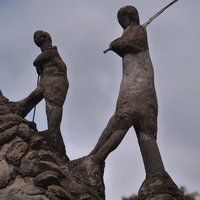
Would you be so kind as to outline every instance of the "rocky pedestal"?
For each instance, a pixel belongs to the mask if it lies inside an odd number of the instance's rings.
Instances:
[[[181,200],[183,199],[182,194],[167,172],[163,173],[159,173],[156,175],[155,176],[146,178],[141,187],[140,188],[138,196],[140,200]]]
[[[0,115],[0,199],[3,200],[74,200],[78,199],[82,200],[86,199],[101,200],[105,199],[103,178],[104,166],[94,163],[91,157],[86,157],[71,161],[67,157],[60,157],[58,153],[48,141],[48,131],[43,136],[43,132],[38,132],[32,128],[31,123],[14,114],[6,114],[4,115]]]

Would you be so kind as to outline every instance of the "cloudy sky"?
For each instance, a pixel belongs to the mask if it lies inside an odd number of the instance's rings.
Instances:
[[[62,124],[62,132],[66,145],[67,153],[71,159],[79,158],[88,154],[94,147],[100,135],[114,111],[122,74],[121,58],[112,52],[103,55],[103,51],[107,48],[110,42],[122,34],[122,29],[117,21],[116,14],[119,8],[126,5],[133,5],[139,10],[141,23],[145,22],[154,14],[170,2],[169,0],[125,0],[121,1],[111,0],[86,0],[82,1],[72,0],[20,0],[16,1],[8,0],[0,0],[0,88],[5,96],[14,102],[25,97],[36,87],[37,75],[32,63],[41,50],[33,43],[33,33],[37,30],[44,30],[50,33],[52,38],[68,68],[68,75],[70,86],[64,108],[64,114]],[[159,106],[158,131],[158,143],[166,170],[178,186],[186,186],[190,192],[200,191],[200,120],[200,38],[200,10],[200,0],[180,0],[152,22],[147,29],[151,58],[154,66],[156,86]],[[125,138],[117,149],[106,159],[105,178],[107,200],[121,200],[121,197],[136,194],[145,177],[143,164],[134,130],[130,129]],[[44,102],[37,106],[35,121],[39,130],[47,129]],[[26,118],[32,120],[32,113]]]

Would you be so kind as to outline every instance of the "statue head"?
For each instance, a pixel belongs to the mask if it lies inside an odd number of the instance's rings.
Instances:
[[[37,46],[41,48],[45,46],[45,47],[48,46],[52,46],[52,40],[50,34],[44,31],[40,30],[39,30],[35,32],[34,35],[34,41]]]
[[[117,15],[118,21],[120,25],[121,25],[123,29],[125,29],[129,26],[138,25],[140,24],[139,20],[139,16],[138,12],[136,8],[132,6],[127,6],[120,8]]]

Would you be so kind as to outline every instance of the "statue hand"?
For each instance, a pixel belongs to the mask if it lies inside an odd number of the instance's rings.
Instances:
[[[108,52],[109,51],[113,50],[113,46],[114,48],[118,39],[119,41],[119,38],[116,39],[110,43],[109,48],[103,51],[104,54]]]

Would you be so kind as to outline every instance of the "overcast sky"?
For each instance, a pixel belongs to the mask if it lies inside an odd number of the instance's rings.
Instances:
[[[62,132],[65,142],[68,156],[72,159],[79,158],[88,154],[93,148],[111,116],[114,112],[122,74],[121,58],[110,51],[104,56],[103,52],[111,42],[122,34],[122,29],[117,21],[116,15],[119,8],[126,5],[133,5],[139,10],[141,24],[145,22],[154,14],[170,2],[169,0],[125,0],[121,1],[111,0],[79,0],[20,0],[16,1],[8,0],[0,0],[0,88],[5,96],[12,101],[17,101],[27,96],[36,87],[37,75],[32,63],[41,50],[33,43],[33,33],[37,30],[45,30],[51,34],[54,43],[58,48],[59,53],[67,65],[70,85],[64,108],[64,114],[62,124]],[[147,28],[150,52],[155,72],[155,81],[159,106],[158,129],[158,143],[166,170],[178,186],[186,186],[190,192],[200,191],[200,77],[200,0],[180,0],[152,22]],[[116,151],[110,154],[106,161],[105,180],[107,200],[121,200],[122,196],[128,196],[136,194],[145,177],[144,168],[135,133],[132,127]],[[39,130],[47,129],[44,102],[37,106],[35,121]],[[32,120],[32,113],[26,118]]]

